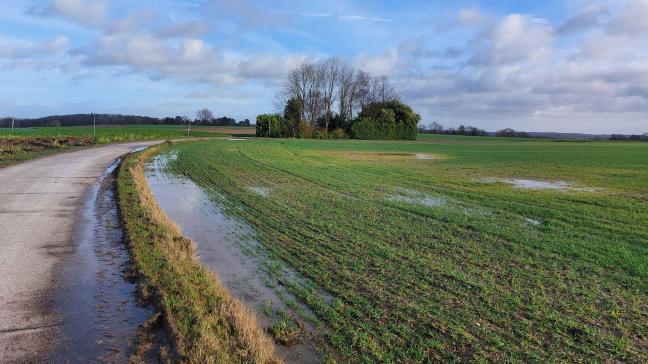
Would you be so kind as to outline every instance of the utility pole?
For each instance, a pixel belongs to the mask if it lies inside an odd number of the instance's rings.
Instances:
[[[12,117],[11,131],[12,135],[14,133],[14,129],[15,117]]]
[[[191,122],[189,119],[188,124],[188,125],[187,136],[191,135],[190,134]]]
[[[96,116],[93,116],[93,135],[96,139]]]

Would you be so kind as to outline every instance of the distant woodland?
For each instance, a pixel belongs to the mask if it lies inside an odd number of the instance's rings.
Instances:
[[[19,128],[30,127],[46,127],[77,126],[92,125],[95,119],[97,125],[179,125],[186,124],[216,126],[250,126],[250,121],[247,119],[240,121],[225,116],[217,118],[212,117],[192,120],[186,117],[180,116],[161,118],[131,115],[109,114],[75,114],[71,115],[58,115],[32,119],[15,119],[15,127]],[[12,118],[0,118],[0,128],[6,128],[11,127]]]

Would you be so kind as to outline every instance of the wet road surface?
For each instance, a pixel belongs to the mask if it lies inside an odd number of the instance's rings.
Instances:
[[[68,362],[91,361],[121,361],[126,358],[133,328],[150,313],[148,309],[138,306],[133,294],[133,286],[124,279],[124,270],[128,264],[128,254],[121,238],[121,232],[114,202],[114,185],[110,176],[109,166],[118,158],[136,148],[153,144],[158,142],[141,142],[111,145],[58,154],[0,169],[0,362],[38,362],[44,360]]]

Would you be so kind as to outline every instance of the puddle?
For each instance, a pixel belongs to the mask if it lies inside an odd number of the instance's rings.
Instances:
[[[416,159],[421,160],[433,160],[438,159],[434,156],[426,153],[416,153],[415,155]]]
[[[124,239],[117,208],[114,172],[121,160],[117,160],[107,168],[103,175],[91,187],[82,211],[76,234],[75,252],[65,259],[57,269],[57,280],[60,286],[56,300],[55,307],[62,317],[61,331],[63,335],[61,349],[51,355],[50,361],[58,362],[127,362],[132,352],[137,329],[154,312],[152,307],[145,307],[139,304],[136,295],[136,286],[126,280],[124,273],[130,266],[130,255]]]
[[[268,197],[270,195],[271,191],[271,189],[266,187],[256,186],[249,186],[248,189],[253,192],[260,196],[264,197]]]
[[[248,138],[230,138],[227,140],[232,141],[245,141],[250,139]]]
[[[526,179],[500,178],[486,178],[478,180],[479,182],[492,183],[505,183],[521,189],[544,190],[551,190],[587,192],[596,192],[597,188],[585,187],[573,187],[569,182],[563,181],[547,181]]]
[[[191,180],[165,172],[169,155],[158,155],[150,160],[146,167],[146,177],[150,188],[159,205],[180,228],[183,234],[195,241],[200,261],[217,274],[233,295],[245,303],[247,307],[257,314],[258,321],[267,331],[275,322],[263,312],[272,311],[287,312],[291,318],[300,317],[304,315],[315,316],[306,306],[297,303],[293,297],[275,277],[275,273],[271,275],[263,268],[269,266],[283,280],[290,282],[298,282],[297,274],[284,267],[277,268],[277,262],[269,262],[255,236],[253,229],[241,221],[225,214],[218,206],[211,202],[207,194]],[[289,363],[319,362],[316,347],[308,337],[303,342],[290,346],[276,345],[278,355],[285,361]],[[315,329],[307,321],[300,322],[311,335],[316,335]],[[263,188],[249,187],[261,193],[270,192]],[[295,311],[296,306],[300,312]]]
[[[535,219],[529,218],[525,218],[525,221],[530,224],[533,225],[537,226],[541,224],[541,221]]]
[[[447,201],[443,198],[427,195],[418,191],[407,189],[402,188],[398,188],[397,193],[388,197],[387,200],[392,201],[403,202],[416,205],[424,205],[430,207],[441,207],[446,205]]]
[[[148,148],[148,146],[144,146],[140,147],[137,147],[133,149],[129,152],[129,154],[133,154],[139,152],[140,152]]]

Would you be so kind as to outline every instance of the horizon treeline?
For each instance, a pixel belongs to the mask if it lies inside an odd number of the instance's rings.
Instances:
[[[33,127],[54,127],[77,126],[85,126],[93,124],[93,119],[96,120],[96,125],[181,125],[187,124],[213,126],[251,126],[251,122],[247,119],[237,122],[234,118],[223,116],[215,119],[210,111],[211,119],[198,119],[193,120],[184,116],[180,116],[160,118],[134,115],[110,114],[82,114],[56,115],[33,119],[17,118],[15,120],[14,127],[18,128]],[[0,128],[11,128],[12,118],[0,118]]]

